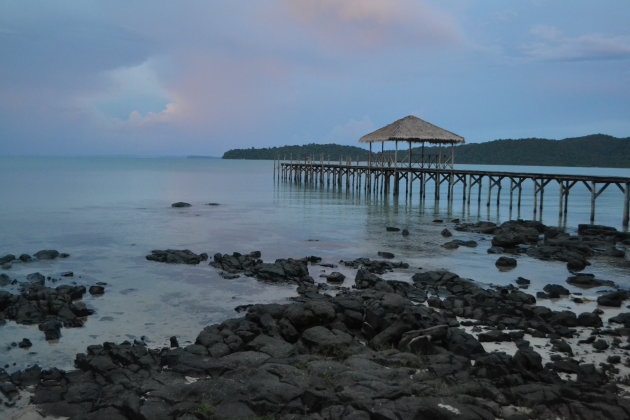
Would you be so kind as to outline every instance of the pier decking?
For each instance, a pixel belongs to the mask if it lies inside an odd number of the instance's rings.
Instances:
[[[621,193],[619,204],[623,227],[627,229],[630,218],[630,177],[607,177],[601,176],[491,171],[481,171],[456,169],[452,165],[435,165],[438,167],[419,167],[391,162],[352,162],[348,160],[336,163],[308,160],[301,162],[284,162],[279,160],[274,162],[274,176],[279,180],[332,186],[364,191],[371,194],[392,194],[397,197],[403,194],[400,187],[404,187],[404,195],[411,201],[416,187],[419,200],[427,200],[427,185],[433,184],[433,199],[438,203],[444,193],[450,204],[454,199],[454,189],[459,183],[462,202],[469,206],[475,188],[477,205],[481,206],[483,188],[487,189],[485,206],[489,208],[495,199],[497,208],[502,200],[501,194],[504,187],[508,187],[510,215],[515,206],[520,212],[524,184],[530,183],[533,188],[533,219],[542,216],[546,190],[553,183],[557,184],[554,200],[558,200],[559,218],[566,220],[569,204],[569,194],[576,185],[584,185],[590,193],[590,222],[594,224],[597,198],[610,186],[616,187]]]

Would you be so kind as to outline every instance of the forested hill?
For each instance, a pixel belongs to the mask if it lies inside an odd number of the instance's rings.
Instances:
[[[357,156],[361,159],[367,158],[368,150],[359,147],[333,144],[316,144],[313,143],[301,146],[289,146],[266,148],[234,149],[228,151],[223,155],[223,159],[242,159],[271,160],[279,158],[284,159],[302,160],[306,157],[314,157],[319,160],[322,156],[326,159],[330,159],[334,160],[339,158],[339,156],[352,156],[354,160]]]
[[[552,140],[536,138],[513,140],[498,140],[482,143],[474,143],[455,146],[456,163],[516,165],[561,166],[630,167],[630,137],[618,138],[601,134],[587,136],[560,140]],[[357,159],[366,160],[368,151],[360,147],[331,144],[308,144],[303,146],[290,146],[255,149],[236,149],[228,151],[223,155],[223,159],[271,159],[278,158],[299,160],[308,156],[319,160],[322,155],[325,159],[338,160],[340,156],[351,156],[353,160]],[[406,144],[399,143],[399,157],[406,155]],[[418,160],[419,148],[413,149],[414,160]],[[427,146],[424,153],[430,153],[435,149]],[[392,148],[394,144],[386,144],[387,148]],[[373,150],[380,149],[380,145]]]

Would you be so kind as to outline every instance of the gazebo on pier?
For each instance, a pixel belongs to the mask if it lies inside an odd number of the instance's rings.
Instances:
[[[370,147],[368,162],[369,167],[373,164],[385,166],[384,145],[385,141],[395,141],[394,159],[387,162],[387,166],[398,166],[398,142],[407,142],[409,147],[408,156],[408,167],[412,169],[412,143],[422,143],[421,155],[417,165],[422,168],[434,167],[440,169],[453,168],[454,162],[454,145],[465,141],[463,137],[441,128],[414,116],[410,115],[363,136],[359,139],[359,143],[369,143]],[[425,143],[441,146],[446,145],[451,145],[450,156],[441,154],[425,156],[424,149]],[[382,159],[375,162],[372,155],[372,146],[373,142],[380,142]]]

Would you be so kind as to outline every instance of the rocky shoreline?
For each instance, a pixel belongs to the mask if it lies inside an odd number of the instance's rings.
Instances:
[[[11,374],[0,370],[0,390],[9,405],[25,390],[32,393],[30,402],[44,415],[92,419],[218,419],[222,418],[255,419],[267,418],[352,419],[630,419],[630,400],[627,391],[630,380],[630,313],[617,308],[627,303],[627,291],[579,272],[588,265],[588,259],[600,253],[616,257],[630,238],[611,229],[583,229],[575,238],[532,222],[509,222],[500,226],[488,224],[458,225],[454,229],[493,234],[493,252],[531,256],[566,261],[572,285],[612,287],[598,299],[599,308],[592,312],[557,311],[538,304],[539,299],[569,299],[563,285],[551,284],[534,294],[527,293],[527,279],[518,279],[515,285],[487,287],[448,271],[418,271],[406,281],[384,280],[382,274],[410,268],[404,263],[363,258],[339,263],[352,272],[353,280],[330,272],[337,267],[324,264],[326,283],[317,283],[309,274],[309,267],[319,263],[317,256],[263,263],[260,253],[215,254],[211,264],[226,277],[244,275],[264,282],[296,283],[299,296],[284,304],[257,304],[238,308],[241,316],[202,329],[194,343],[181,348],[174,336],[170,348],[150,348],[142,341],[95,344],[76,356],[74,371],[33,367]],[[155,261],[182,263],[205,260],[204,255],[167,249],[183,258],[157,257]]]

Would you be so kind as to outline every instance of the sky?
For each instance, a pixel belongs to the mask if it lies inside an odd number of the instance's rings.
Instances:
[[[596,133],[630,137],[630,2],[623,0],[190,0],[176,1],[0,0],[0,155],[131,155],[138,156],[207,155],[220,156],[228,149],[331,142],[352,145],[363,135],[410,114],[463,136],[469,144],[503,138],[543,137],[559,139]]]

